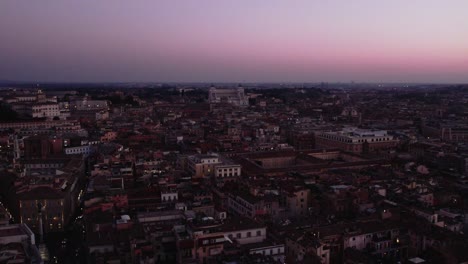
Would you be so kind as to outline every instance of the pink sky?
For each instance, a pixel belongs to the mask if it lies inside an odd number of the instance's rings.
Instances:
[[[42,1],[4,0],[0,2],[0,79],[51,81],[138,81],[255,82],[259,81],[276,82],[364,81],[369,82],[468,82],[468,0],[437,0],[411,1],[403,0],[381,1],[366,0],[346,1],[337,0],[321,1],[240,0],[236,1],[213,0],[121,1],[115,0],[79,1],[46,0]]]

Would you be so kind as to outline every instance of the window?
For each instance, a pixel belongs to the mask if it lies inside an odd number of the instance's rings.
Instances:
[[[251,231],[247,232],[247,237],[251,237],[251,232],[249,232]]]
[[[256,233],[257,236],[261,236],[262,234],[261,230],[258,230]]]
[[[237,238],[241,238],[241,233],[237,233],[236,236]]]

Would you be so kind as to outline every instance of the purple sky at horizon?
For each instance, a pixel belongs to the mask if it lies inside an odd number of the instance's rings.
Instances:
[[[468,1],[464,0],[398,0],[386,1],[364,0],[349,1],[333,0],[324,1],[304,0],[233,0],[137,0],[133,1],[113,0],[86,0],[74,1],[52,0],[35,1],[23,0],[1,0],[0,5],[0,79],[27,81],[93,81],[220,82],[319,82],[323,81],[390,82],[446,82],[455,83],[468,82]]]

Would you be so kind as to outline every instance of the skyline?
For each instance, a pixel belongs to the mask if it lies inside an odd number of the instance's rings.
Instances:
[[[237,1],[233,3],[225,1],[142,1],[136,2],[112,1],[84,1],[69,3],[54,0],[37,2],[7,0],[0,2],[0,30],[2,37],[0,48],[0,80],[54,82],[252,82],[323,82],[416,83],[468,83],[468,19],[464,13],[468,8],[467,1],[394,1],[382,3],[368,0],[359,0],[352,3],[307,1],[286,2],[276,1]]]

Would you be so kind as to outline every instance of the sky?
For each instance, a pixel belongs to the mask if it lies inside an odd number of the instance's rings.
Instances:
[[[40,0],[0,0],[0,80],[63,82],[324,82],[403,82],[468,83],[468,0],[397,0],[387,1],[365,0],[163,0]]]

